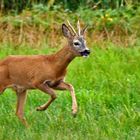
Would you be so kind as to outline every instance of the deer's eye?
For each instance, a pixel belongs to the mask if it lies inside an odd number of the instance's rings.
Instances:
[[[77,46],[81,44],[78,42],[74,42],[74,46],[75,45]]]

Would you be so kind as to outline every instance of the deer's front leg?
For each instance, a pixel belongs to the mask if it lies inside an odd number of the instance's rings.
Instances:
[[[45,93],[49,94],[51,97],[48,102],[38,107],[37,106],[37,111],[41,111],[46,110],[51,103],[56,99],[56,95],[53,89],[51,88],[46,84],[42,84],[38,86],[37,87],[37,88]]]
[[[54,89],[61,90],[69,90],[72,98],[72,113],[75,117],[77,113],[78,108],[77,105],[77,103],[74,89],[72,85],[64,82],[63,80],[61,83],[60,81],[60,84],[55,87],[54,88]]]

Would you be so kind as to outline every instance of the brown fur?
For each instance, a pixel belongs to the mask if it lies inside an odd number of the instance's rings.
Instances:
[[[40,84],[46,81],[56,82],[63,79],[66,73],[66,68],[70,61],[75,57],[73,53],[70,51],[69,47],[65,47],[57,53],[53,55],[44,55],[24,56],[10,56],[3,60],[0,65],[0,76],[1,74],[0,81],[0,86],[3,86],[3,84],[7,87],[15,85],[23,86],[25,89],[29,89],[36,88],[36,84]]]

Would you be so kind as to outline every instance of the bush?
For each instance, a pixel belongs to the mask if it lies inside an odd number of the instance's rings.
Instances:
[[[55,5],[61,5],[66,11],[66,9],[68,10],[75,11],[81,7],[81,6],[86,8],[95,9],[95,8],[100,9],[110,9],[108,8],[115,9],[121,7],[127,6],[131,4],[132,5],[137,5],[139,4],[139,0],[107,0],[68,0],[70,1],[66,0],[1,0],[0,3],[0,7],[1,11],[5,12],[12,11],[18,13],[22,11],[23,9],[28,8],[32,8],[32,6],[38,4],[42,4],[48,6],[49,8]]]
[[[140,10],[139,5],[133,4],[131,3],[126,6],[115,8],[116,9],[108,8],[105,9],[100,7],[101,2],[96,3],[96,6],[88,8],[89,5],[85,6],[81,5],[78,9],[73,12],[65,9],[62,5],[63,1],[60,4],[59,1],[49,0],[51,1],[44,1],[42,2],[47,3],[47,6],[41,4],[31,5],[31,9],[27,9],[23,10],[20,14],[13,14],[15,15],[10,14],[1,16],[0,25],[0,42],[9,42],[18,45],[22,43],[31,45],[32,46],[41,46],[47,42],[49,46],[57,46],[62,43],[63,43],[63,39],[60,39],[61,35],[61,24],[67,20],[65,19],[70,19],[70,21],[74,26],[79,18],[82,26],[86,24],[89,25],[87,37],[90,42],[99,44],[103,43],[104,47],[104,40],[110,41],[116,44],[126,46],[130,46],[134,45],[139,37],[140,29],[139,23],[140,19]],[[33,4],[42,1],[32,1]],[[30,3],[25,3],[30,5],[31,1],[28,1]],[[80,1],[80,3],[84,3],[85,1]],[[57,2],[59,5],[56,5]]]

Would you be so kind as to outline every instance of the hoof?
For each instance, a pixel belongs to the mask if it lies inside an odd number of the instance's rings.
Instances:
[[[41,107],[37,107],[36,110],[37,111],[41,111]]]
[[[36,108],[36,111],[44,111],[45,109],[40,106]]]
[[[73,111],[72,114],[73,117],[75,118],[77,115],[77,111]]]
[[[23,122],[23,125],[27,128],[29,128],[30,127],[28,123],[27,122]]]
[[[27,128],[29,128],[29,125],[25,119],[20,119],[20,120],[24,127],[25,126]]]

